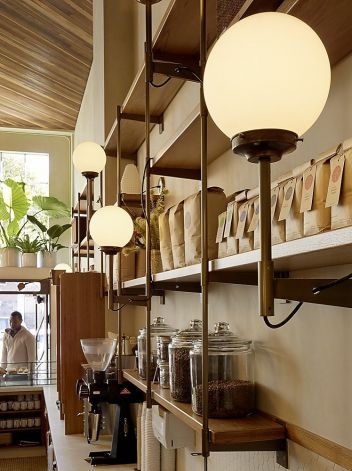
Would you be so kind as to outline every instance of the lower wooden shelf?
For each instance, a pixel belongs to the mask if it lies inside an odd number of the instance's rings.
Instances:
[[[222,447],[230,447],[234,445],[283,440],[286,438],[286,429],[283,425],[257,413],[245,418],[237,419],[209,419],[210,443],[210,448],[215,450]],[[172,413],[198,433],[202,432],[202,418],[192,412],[191,404],[187,404],[171,400],[169,389],[162,389],[156,384],[152,386],[152,399],[159,404]],[[137,370],[124,370],[124,378],[129,381],[144,392],[146,392],[146,381],[140,379]]]

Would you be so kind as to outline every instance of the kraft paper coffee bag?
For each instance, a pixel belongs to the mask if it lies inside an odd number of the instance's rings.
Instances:
[[[343,143],[341,147],[337,150],[337,155],[331,159],[330,164],[331,169],[327,200],[327,204],[331,206],[331,229],[336,229],[352,225],[352,138]]]
[[[246,201],[247,197],[247,190],[243,190],[235,193],[228,198],[226,221],[224,232],[224,236],[227,241],[227,256],[238,254],[239,249],[238,242],[236,235],[238,223],[238,211],[239,207],[242,202]]]
[[[162,267],[164,271],[170,270],[174,268],[172,249],[169,221],[169,215],[170,209],[165,212],[159,215],[159,223],[160,245],[160,250],[162,263]]]
[[[135,253],[133,252],[125,256],[122,252],[120,256],[121,264],[121,280],[122,282],[130,280],[135,278]],[[116,288],[118,280],[118,268],[117,257],[115,254],[113,262],[113,278],[114,288]]]
[[[185,199],[184,204],[184,229],[185,251],[185,261],[186,265],[192,265],[201,262],[201,191]],[[217,258],[218,250],[216,239],[218,227],[218,216],[226,210],[226,197],[222,189],[217,187],[208,188],[207,195],[208,237],[208,256],[210,260]]]
[[[174,268],[180,268],[185,266],[185,249],[184,226],[184,203],[183,201],[169,209],[169,222],[170,234]]]
[[[316,160],[314,160],[314,164],[303,173],[303,179],[302,194],[300,212],[304,214],[303,218],[304,224],[304,236],[314,235],[330,229],[331,213],[330,208],[326,208],[326,200],[330,174],[330,158],[335,155],[335,151],[330,151],[323,154]]]
[[[227,254],[227,242],[225,237],[224,236],[224,231],[226,222],[227,212],[225,211],[218,216],[218,228],[217,232],[216,241],[218,245],[218,258],[222,258],[226,256]]]

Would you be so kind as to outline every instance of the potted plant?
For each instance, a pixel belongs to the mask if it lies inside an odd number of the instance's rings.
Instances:
[[[57,252],[62,249],[67,247],[59,243],[59,239],[67,230],[71,228],[71,224],[67,224],[61,225],[57,224],[47,228],[42,224],[40,222],[40,228],[42,232],[42,238],[41,261],[39,266],[54,268],[57,262]]]
[[[20,250],[22,254],[22,267],[37,267],[37,253],[41,250],[42,246],[42,241],[39,236],[38,236],[31,240],[30,235],[26,234],[21,238],[17,238],[17,246]]]
[[[17,244],[17,239],[23,228],[26,221],[23,222],[28,211],[30,204],[24,190],[24,184],[15,181],[11,179],[7,179],[3,182],[3,186],[0,192],[0,238],[2,245],[0,249],[1,258],[0,259],[0,266],[6,267],[11,266],[20,267],[20,253]]]

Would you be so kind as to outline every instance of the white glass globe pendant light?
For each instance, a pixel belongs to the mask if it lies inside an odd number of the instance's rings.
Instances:
[[[250,16],[236,23],[221,36],[209,54],[204,75],[204,96],[210,114],[215,123],[231,140],[234,153],[244,156],[251,162],[259,163],[261,256],[258,269],[259,301],[259,310],[261,315],[266,316],[273,315],[273,268],[271,250],[270,181],[270,163],[280,160],[283,154],[294,151],[299,137],[315,123],[324,108],[329,92],[331,76],[329,59],[323,43],[315,32],[306,24],[293,16],[276,12],[267,12]]]
[[[87,179],[86,194],[87,205],[86,226],[86,239],[87,261],[87,268],[89,268],[90,258],[90,244],[89,246],[90,236],[89,227],[93,212],[93,188],[94,180],[104,168],[106,164],[106,155],[104,149],[96,143],[91,141],[86,141],[79,144],[75,149],[73,153],[73,166]]]
[[[113,256],[117,254],[130,240],[133,234],[134,228],[133,222],[131,216],[124,210],[117,206],[105,206],[96,211],[92,217],[90,223],[90,229],[91,235],[95,243],[99,246],[100,250],[108,256],[109,287],[108,290],[108,309],[113,310],[114,306],[113,283]]]
[[[134,227],[131,216],[123,209],[117,206],[105,206],[95,212],[90,222],[90,229],[91,235],[94,241],[100,248],[103,252],[108,254],[112,253],[114,254],[120,251],[130,240],[133,234]]]

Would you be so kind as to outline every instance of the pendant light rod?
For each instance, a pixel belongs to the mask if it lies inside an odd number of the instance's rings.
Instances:
[[[270,316],[274,315],[274,289],[273,282],[274,276],[272,256],[271,227],[271,177],[270,158],[264,158],[259,159],[259,183],[260,233],[260,243],[261,259],[258,263],[258,279],[259,301],[259,314],[262,316]]]
[[[121,107],[117,105],[117,117],[116,115],[117,123],[117,131],[116,135],[117,141],[117,154],[116,177],[116,190],[117,206],[120,206],[121,182],[121,160],[122,156],[121,149]],[[122,383],[123,379],[122,370],[122,320],[121,305],[122,304],[118,303],[117,313],[118,335],[118,356],[117,360],[118,378],[119,383]],[[122,284],[121,277],[121,252],[116,254],[117,260],[117,295],[119,296],[121,293]],[[113,277],[109,277],[110,281],[110,288],[113,289]]]
[[[151,208],[150,207],[150,84],[153,80],[152,61],[152,0],[145,0],[146,26],[145,59],[145,151],[146,173],[145,179],[146,183],[145,203],[146,219],[146,285],[145,292],[147,300],[146,313],[146,345],[147,367],[146,377],[147,387],[146,396],[147,408],[152,408],[151,387],[151,369],[149,364],[151,356],[151,330],[150,328],[151,320],[151,245],[150,224],[149,226]]]
[[[208,350],[208,252],[207,189],[207,122],[208,112],[204,97],[203,80],[200,80],[200,107],[201,129],[201,238],[202,242],[201,265],[201,283],[202,315],[202,399],[202,420],[203,424],[202,431],[202,455],[204,459],[204,471],[207,471],[207,459],[209,455],[208,400],[208,373],[209,369]],[[201,79],[203,79],[206,61],[207,49],[206,18],[206,0],[200,0],[200,61]]]
[[[95,176],[90,175],[90,172],[86,172],[87,186],[87,211],[86,230],[87,258],[87,272],[89,271],[90,265],[90,232],[89,225],[91,218],[93,214],[93,188],[94,180]]]

